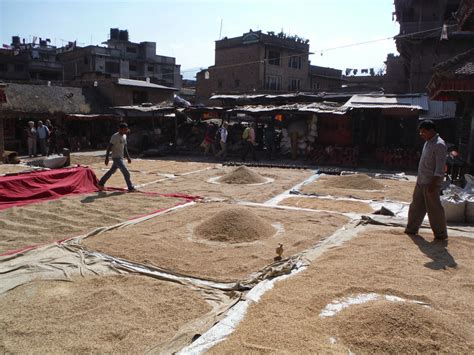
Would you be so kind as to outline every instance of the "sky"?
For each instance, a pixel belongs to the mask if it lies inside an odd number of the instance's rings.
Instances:
[[[392,20],[393,0],[208,0],[139,0],[135,1],[99,0],[0,0],[0,44],[11,44],[11,36],[17,35],[29,41],[33,36],[52,39],[50,44],[60,46],[68,41],[76,41],[81,46],[93,44],[98,45],[107,40],[111,28],[127,29],[132,42],[152,41],[157,43],[157,54],[175,57],[184,77],[191,79],[200,68],[206,68],[214,64],[215,41],[223,37],[237,37],[251,30],[283,32],[309,39],[311,64],[345,70],[347,68],[362,69],[369,68],[382,69],[388,53],[397,53],[393,39],[386,39],[398,34],[400,25]],[[371,43],[336,49],[331,49],[379,39],[385,39]]]

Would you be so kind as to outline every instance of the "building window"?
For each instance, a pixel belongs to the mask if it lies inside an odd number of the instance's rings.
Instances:
[[[108,73],[120,73],[120,63],[116,62],[106,62],[105,65],[105,71]]]
[[[276,51],[269,51],[268,56],[268,63],[271,65],[275,65],[279,66],[280,64],[280,53]]]
[[[300,89],[300,79],[289,79],[288,88],[289,91],[295,91]]]
[[[144,91],[133,91],[132,96],[134,106],[136,104],[141,104],[145,102],[148,102],[148,93]]]
[[[265,87],[268,90],[281,90],[281,76],[268,75],[266,78]]]
[[[14,67],[14,71],[17,72],[23,72],[25,70],[25,66],[21,64],[15,64]]]
[[[301,69],[302,64],[302,60],[301,56],[291,56],[289,59],[289,65],[288,65],[290,68]]]
[[[162,67],[161,71],[162,75],[161,76],[163,80],[166,80],[172,82],[174,81],[174,68],[166,67]]]
[[[320,83],[316,83],[313,85],[313,89],[318,90],[321,88],[320,85]]]
[[[84,56],[84,64],[87,64],[85,65],[89,64],[89,58],[86,56]]]
[[[148,66],[148,71],[152,73],[154,72],[154,67],[152,66]]]
[[[137,51],[136,47],[127,47],[126,50],[127,53],[137,53]]]
[[[218,83],[218,89],[222,89],[223,84],[221,80],[219,80]]]
[[[137,71],[137,65],[135,64],[130,63],[129,66],[129,71]]]
[[[235,86],[237,89],[240,85],[240,80],[236,79],[235,82]]]
[[[6,72],[8,71],[7,64],[3,63],[0,63],[0,72]]]

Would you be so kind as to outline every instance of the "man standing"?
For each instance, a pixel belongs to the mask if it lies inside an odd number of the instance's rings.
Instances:
[[[255,122],[252,124],[244,130],[243,135],[242,137],[244,141],[244,145],[242,157],[242,160],[245,161],[247,156],[249,152],[251,152],[253,160],[255,161],[257,160],[256,155],[255,149],[256,141],[256,137],[255,130],[256,124]]]
[[[42,121],[38,121],[37,134],[39,142],[41,153],[44,157],[47,153],[47,140],[49,136],[49,132],[48,128],[44,125]]]
[[[37,132],[35,128],[34,123],[33,121],[29,121],[28,124],[28,128],[26,129],[27,137],[27,141],[28,151],[29,157],[37,156]]]
[[[434,235],[435,240],[448,240],[446,220],[444,210],[440,200],[440,191],[444,176],[444,172],[446,160],[447,148],[445,142],[436,132],[434,123],[430,120],[426,120],[419,124],[419,134],[425,141],[419,164],[417,180],[409,210],[408,222],[404,233],[416,236],[426,214],[428,214],[429,222]]]
[[[130,174],[123,160],[124,154],[127,159],[128,163],[131,163],[131,159],[128,152],[127,145],[127,141],[128,125],[123,122],[119,124],[119,128],[118,132],[111,136],[110,142],[106,150],[105,163],[106,167],[109,162],[109,153],[112,152],[111,155],[113,163],[111,167],[107,173],[100,179],[99,184],[100,191],[104,190],[104,186],[108,179],[115,173],[117,169],[120,169],[125,179],[129,192],[135,192],[136,190],[132,183],[130,178]]]
[[[219,138],[220,136],[220,141],[219,141],[221,149],[216,155],[216,157],[222,157],[222,159],[226,159],[227,155],[227,151],[226,144],[228,136],[228,129],[227,131],[228,124],[227,122],[223,122],[222,126],[219,128],[218,132]]]

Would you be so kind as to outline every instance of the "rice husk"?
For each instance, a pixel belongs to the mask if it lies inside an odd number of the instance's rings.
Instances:
[[[195,228],[195,233],[199,238],[215,241],[233,243],[251,242],[257,240],[267,239],[275,233],[275,229],[267,222],[246,208],[239,207],[235,208],[230,208],[219,212],[203,222]]]
[[[158,196],[153,196],[137,193],[128,193],[115,191],[97,193],[85,195],[73,195],[54,200],[37,203],[24,206],[8,208],[0,211],[0,253],[33,245],[43,244],[83,234],[99,227],[113,225],[131,218],[175,205],[183,200]]]
[[[219,182],[230,184],[250,184],[263,183],[267,181],[264,177],[245,166],[240,166],[231,172],[226,174],[218,179]]]
[[[229,208],[229,204],[217,203],[199,203],[126,228],[111,231],[92,236],[82,241],[87,248],[135,262],[157,266],[177,273],[222,281],[230,281],[242,280],[252,273],[274,262],[275,249],[280,243],[284,244],[283,257],[288,257],[311,247],[332,234],[350,220],[346,216],[317,212],[284,210],[260,207],[246,207],[278,231],[268,238],[249,243],[214,242],[196,236],[195,228],[205,220]],[[220,185],[207,184],[214,187]]]
[[[384,185],[377,181],[373,178],[365,174],[355,174],[351,175],[343,175],[334,177],[331,179],[325,180],[323,177],[324,185],[327,187],[346,189],[374,190],[380,190],[384,188]]]
[[[368,204],[364,202],[358,201],[354,201],[338,200],[317,198],[299,197],[290,197],[280,202],[279,205],[295,206],[296,207],[339,212],[346,213],[372,213],[373,211],[372,207]]]
[[[387,200],[406,202],[411,201],[412,196],[415,185],[414,181],[382,179],[376,179],[368,177],[356,177],[356,175],[348,175],[346,176],[322,176],[313,182],[303,186],[300,191],[309,194],[326,195],[374,200]],[[341,182],[347,182],[347,186]]]
[[[457,327],[455,320],[435,309],[423,307],[418,304],[403,302],[377,301],[351,307],[339,313],[334,319],[334,323],[339,330],[338,337],[352,352],[363,353],[390,353],[394,354],[407,353],[435,353],[439,352],[462,353],[466,348],[458,345],[466,341],[456,333]]]
[[[381,228],[375,227],[362,233],[340,247],[328,249],[304,271],[288,279],[279,282],[258,301],[250,306],[244,319],[228,338],[211,349],[208,353],[215,354],[231,353],[237,349],[242,353],[258,352],[289,353],[347,353],[351,350],[357,353],[405,353],[409,352],[446,353],[474,353],[472,298],[474,279],[474,264],[472,258],[473,238],[457,237],[452,231],[447,249],[442,243],[432,242],[432,233],[421,232],[422,236],[412,239],[403,233],[403,228]],[[374,303],[350,307],[332,317],[323,318],[319,314],[330,303],[337,299],[367,293],[397,296],[404,299],[424,302],[430,305],[431,309],[424,309],[420,304],[385,305],[386,309]],[[413,348],[403,350],[399,336],[406,336]],[[384,332],[391,334],[382,339]]]
[[[0,296],[1,319],[0,324],[0,353],[142,353],[154,346],[170,340],[179,328],[209,312],[211,308],[197,293],[183,286],[170,282],[164,282],[153,278],[141,276],[116,276],[88,279],[73,279],[73,282],[55,281],[38,281],[20,286]]]

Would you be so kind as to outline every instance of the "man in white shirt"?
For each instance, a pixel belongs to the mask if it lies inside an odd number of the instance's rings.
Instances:
[[[226,145],[228,136],[228,132],[227,127],[228,129],[228,123],[224,122],[218,131],[220,138],[220,145],[221,149],[216,155],[216,157],[222,157],[222,159],[226,159],[227,155],[227,150]]]
[[[127,140],[128,126],[125,122],[120,123],[118,132],[111,136],[110,142],[107,148],[105,159],[105,165],[108,165],[109,161],[109,155],[110,151],[113,163],[111,167],[107,173],[100,179],[99,184],[99,188],[101,191],[104,190],[104,186],[108,179],[115,173],[117,169],[120,169],[125,179],[129,192],[135,192],[136,190],[132,183],[130,178],[130,174],[123,160],[124,156],[127,158],[128,163],[131,163],[131,159],[128,152],[127,145]]]

